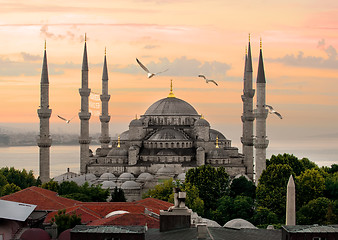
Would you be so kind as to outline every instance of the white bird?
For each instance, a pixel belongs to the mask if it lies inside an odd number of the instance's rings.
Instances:
[[[269,105],[264,105],[269,109],[269,113],[272,114],[273,114],[277,115],[281,120],[282,118],[281,114],[276,111],[275,111],[273,107]]]
[[[56,116],[63,120],[68,124],[70,123],[70,121],[77,115],[73,116],[70,120],[69,118],[68,120],[63,117],[59,115]]]
[[[154,76],[167,71],[168,69],[165,70],[160,72],[155,73],[151,73],[136,57],[137,64],[138,63],[143,70],[147,72],[148,76],[148,78],[150,78]]]
[[[214,80],[208,79],[203,75],[198,75],[198,77],[201,77],[205,79],[206,80],[206,84],[207,83],[211,82],[214,83],[217,87],[218,85]]]

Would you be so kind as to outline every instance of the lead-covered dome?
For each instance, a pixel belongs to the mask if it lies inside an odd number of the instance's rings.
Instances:
[[[153,134],[153,135],[148,139],[152,141],[161,140],[188,140],[188,138],[182,133],[173,129],[165,128],[166,129],[162,129]]]
[[[190,104],[185,101],[175,97],[168,97],[159,100],[151,105],[146,111],[144,115],[169,116],[199,116],[196,110]]]

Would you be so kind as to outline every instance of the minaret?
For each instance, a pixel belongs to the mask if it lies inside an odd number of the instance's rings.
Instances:
[[[52,140],[49,134],[49,119],[51,115],[52,111],[49,107],[49,85],[48,72],[46,50],[46,42],[45,42],[43,63],[42,70],[40,86],[40,107],[37,111],[38,115],[40,119],[40,134],[37,140],[37,144],[39,147],[39,173],[42,183],[48,182],[50,179],[50,147],[52,143]]]
[[[89,134],[89,121],[91,114],[89,111],[89,97],[91,89],[88,88],[88,63],[87,56],[86,39],[85,35],[85,41],[83,58],[82,69],[82,85],[79,91],[81,98],[81,112],[79,112],[79,117],[81,121],[81,125],[80,130],[81,131],[79,139],[80,147],[80,173],[84,175],[87,171],[86,166],[89,161],[89,145],[91,141]]]
[[[287,193],[286,212],[286,225],[296,225],[296,201],[295,188],[295,184],[292,176],[291,174],[287,185]]]
[[[242,145],[242,149],[244,156],[244,163],[246,167],[246,175],[253,181],[253,166],[254,162],[253,153],[253,122],[255,118],[253,112],[253,99],[255,91],[252,87],[252,62],[250,40],[250,36],[249,34],[248,52],[246,52],[245,60],[244,79],[244,85],[242,98],[243,106],[243,113],[241,117],[243,124],[243,134],[241,139]]]
[[[110,141],[109,132],[109,125],[110,117],[108,113],[108,103],[110,99],[110,95],[108,93],[108,75],[106,57],[106,51],[105,49],[104,63],[103,67],[102,80],[102,93],[100,97],[102,104],[102,109],[100,117],[101,125],[101,136],[99,139],[101,144],[101,148],[108,148],[109,146]]]
[[[256,122],[256,136],[254,145],[256,153],[255,160],[255,181],[257,185],[262,172],[266,167],[266,149],[268,146],[269,142],[266,135],[266,119],[269,111],[265,107],[266,101],[265,103],[266,93],[266,83],[264,69],[262,51],[262,43],[260,40],[260,53],[259,60],[256,86],[257,92],[257,103],[255,112]]]

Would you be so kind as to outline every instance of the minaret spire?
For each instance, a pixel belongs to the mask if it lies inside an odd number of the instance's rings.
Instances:
[[[175,96],[173,92],[172,82],[172,78],[171,80],[170,88],[170,92],[168,96],[170,98],[175,98]]]
[[[86,38],[85,34],[85,39],[83,59],[82,66],[82,80],[81,87],[79,91],[81,98],[81,112],[79,112],[79,116],[81,123],[80,131],[81,131],[79,139],[80,147],[80,173],[84,175],[87,171],[87,165],[89,161],[89,146],[91,139],[89,136],[89,120],[91,116],[91,113],[89,113],[89,97],[91,90],[88,86],[88,66],[87,53]]]
[[[102,93],[100,96],[102,109],[100,117],[101,125],[101,136],[99,140],[100,140],[102,150],[103,149],[108,149],[109,147],[110,140],[111,140],[109,136],[109,125],[110,117],[108,111],[108,103],[110,99],[110,95],[108,93],[108,74],[106,56],[106,47],[105,49],[104,62],[103,66],[102,81]]]
[[[256,185],[262,173],[262,172],[266,167],[266,149],[268,146],[269,142],[266,135],[266,120],[268,113],[268,111],[265,106],[266,102],[266,82],[265,77],[263,60],[262,49],[260,48],[259,62],[258,67],[257,79],[256,83],[257,87],[257,103],[255,112],[256,122],[256,137],[254,147],[255,145],[256,153],[255,161]]]
[[[243,113],[241,117],[243,124],[243,134],[241,138],[242,145],[242,149],[244,156],[244,163],[246,167],[246,175],[253,181],[253,161],[254,163],[253,154],[253,123],[254,119],[253,108],[253,99],[255,91],[252,87],[252,59],[251,54],[250,33],[249,38],[248,47],[246,50],[245,60],[244,75],[243,81],[244,83],[242,99],[243,105]]]
[[[40,178],[43,183],[50,181],[50,147],[52,143],[52,140],[49,133],[49,119],[51,115],[52,111],[49,107],[49,88],[48,69],[47,62],[46,45],[46,41],[45,41],[43,62],[42,67],[41,79],[40,86],[40,107],[37,111],[40,119],[40,134],[37,140],[37,144],[39,147],[39,172]]]

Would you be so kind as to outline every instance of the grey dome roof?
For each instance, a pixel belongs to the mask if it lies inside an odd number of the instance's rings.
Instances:
[[[238,218],[236,219],[231,220],[226,223],[225,224],[223,227],[230,228],[240,229],[244,228],[257,229],[257,227],[256,227],[251,223],[243,219]]]
[[[123,181],[134,180],[135,178],[133,174],[132,173],[124,172],[126,173],[122,173],[119,177],[118,179]]]
[[[150,173],[146,172],[142,172],[144,173],[141,173],[138,177],[136,181],[139,182],[144,182],[149,181],[154,179],[154,175],[153,177]]]
[[[210,125],[208,121],[202,118],[199,119],[195,122],[194,126],[206,126],[210,127]]]
[[[142,127],[143,123],[142,125],[142,120],[138,119],[134,119],[130,122],[129,127],[133,126],[134,127]]]
[[[134,181],[127,181],[125,182],[121,185],[122,190],[123,189],[128,189],[133,190],[140,189],[140,185]]]
[[[117,185],[116,186],[115,182],[111,181],[103,181],[102,184],[102,189],[112,189],[116,187]]]
[[[120,140],[129,140],[129,130],[125,131],[124,132],[120,134]]]
[[[115,148],[111,149],[107,155],[108,156],[126,156],[128,155],[128,151],[122,148]]]
[[[217,135],[218,137],[218,139],[221,140],[226,140],[226,137],[220,132],[216,130],[212,129],[211,128],[209,132],[210,138],[210,140],[216,140]]]
[[[169,116],[199,116],[196,110],[188,103],[183,100],[180,99],[175,97],[169,97],[159,100],[151,105],[146,111],[144,115]]]
[[[103,173],[100,177],[99,179],[103,181],[108,181],[117,179],[116,178],[116,176],[112,173]]]
[[[188,139],[184,134],[173,129],[165,128],[166,129],[162,129],[153,134],[153,135],[148,139],[152,141],[157,140],[188,140]]]

